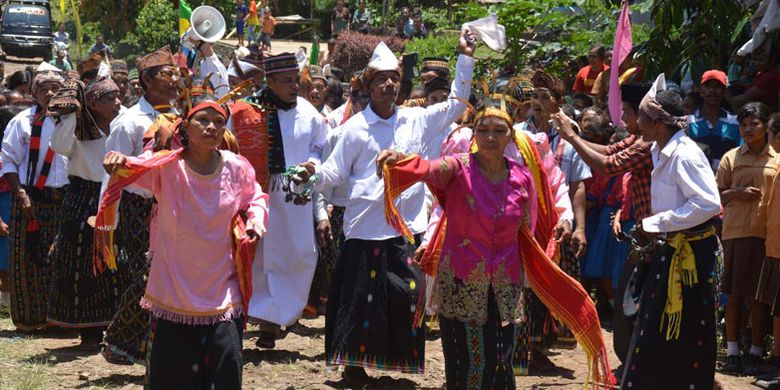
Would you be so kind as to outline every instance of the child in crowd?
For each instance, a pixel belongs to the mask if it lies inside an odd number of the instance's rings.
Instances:
[[[248,9],[248,13],[245,19],[248,31],[248,45],[256,42],[258,38],[258,33],[260,29],[260,18],[259,14],[256,0],[250,0]]]
[[[243,5],[243,0],[237,0],[235,11],[235,22],[236,34],[238,41],[238,46],[244,46],[244,29],[247,17],[249,12],[249,8],[244,4]]]
[[[729,295],[726,311],[727,361],[723,368],[723,372],[740,373],[755,375],[761,370],[763,355],[764,324],[767,316],[767,310],[765,306],[755,304],[755,287],[759,280],[765,254],[766,222],[759,217],[759,207],[763,198],[768,194],[778,163],[774,149],[768,144],[767,131],[770,109],[762,103],[749,103],[738,113],[739,131],[744,144],[727,152],[721,160],[717,172],[717,181],[723,207],[723,219],[722,236],[724,252],[724,273],[720,291]],[[740,334],[743,329],[743,313],[745,307],[751,307],[752,345],[748,354],[743,357],[739,347]]]
[[[262,29],[260,43],[264,51],[271,51],[271,39],[274,35],[275,27],[277,23],[276,19],[273,16],[270,8],[266,7],[264,10],[264,13],[262,23]]]
[[[11,218],[11,206],[12,194],[10,185],[4,177],[0,179],[0,306],[10,306],[10,291],[9,268],[10,247],[9,230],[8,224]],[[12,106],[7,106],[0,109],[0,132],[4,132],[5,128],[12,118],[22,111],[22,107]]]
[[[609,286],[609,280],[612,276],[612,259],[607,252],[609,236],[601,234],[601,239],[596,239],[602,231],[610,232],[610,219],[622,197],[622,176],[610,176],[604,173],[594,172],[593,178],[586,180],[587,196],[586,194],[587,208],[586,235],[588,243],[586,254],[581,258],[583,278],[583,283],[588,290],[595,288],[597,292],[597,307],[602,320],[608,319],[611,311],[612,292]],[[607,145],[612,137],[614,130],[603,112],[595,108],[588,108],[583,111],[580,121],[582,137],[590,142],[601,145]]]
[[[774,342],[770,362],[778,362],[780,358],[780,312],[780,240],[766,240],[766,256],[763,261],[759,280],[756,289],[755,299],[764,310],[768,308],[772,315],[773,333]],[[767,237],[777,237],[780,232],[780,170],[775,171],[771,186],[762,198],[760,210],[760,221],[766,221]],[[775,150],[780,150],[780,114],[776,113],[771,116],[768,127],[768,137],[770,146]],[[764,380],[759,380],[756,384],[765,388],[775,388],[770,386],[780,386],[780,373],[776,372]],[[780,158],[776,154],[774,162],[780,165]]]
[[[685,97],[683,101],[683,109],[685,115],[694,115],[703,102],[701,95],[697,92],[689,92]]]

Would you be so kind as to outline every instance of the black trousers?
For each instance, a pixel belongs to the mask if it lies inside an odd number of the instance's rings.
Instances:
[[[176,323],[153,317],[150,330],[151,348],[148,353],[146,388],[165,390],[175,389],[200,390],[218,389],[222,390],[241,389],[242,381],[242,350],[243,318],[211,325],[188,325]]]

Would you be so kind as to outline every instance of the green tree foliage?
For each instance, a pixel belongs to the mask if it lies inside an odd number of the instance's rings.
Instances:
[[[80,1],[80,12],[82,23],[86,25],[93,22],[93,27],[89,35],[85,32],[85,40],[91,44],[94,39],[96,34],[103,34],[109,44],[112,42],[119,42],[129,32],[133,31],[135,27],[135,15],[139,14],[144,2],[137,0],[115,0],[111,1]],[[166,2],[171,4],[175,2],[169,1]]]
[[[165,45],[178,46],[179,37],[178,32],[178,7],[174,7],[169,0],[149,0],[140,11],[136,20],[136,25],[134,30],[126,35],[126,36],[121,42],[129,48],[131,53],[143,54],[151,52]]]
[[[554,71],[563,71],[570,62],[585,55],[590,48],[595,45],[612,46],[620,4],[607,0],[508,0],[488,7],[474,2],[455,5],[454,19],[460,23],[493,14],[497,15],[500,23],[506,27],[507,39],[507,48],[502,59],[495,65],[537,66]],[[647,39],[650,30],[647,26],[633,25],[634,42],[641,42]]]
[[[432,35],[425,39],[417,39],[409,41],[405,45],[405,52],[410,53],[419,53],[419,61],[426,57],[441,57],[448,58],[450,63],[450,71],[454,75],[455,67],[455,61],[457,57],[457,48],[459,37],[457,34],[443,34],[439,35]]]
[[[685,64],[690,64],[696,80],[704,70],[714,68],[727,69],[729,60],[735,49],[749,39],[749,20],[756,7],[745,8],[740,0],[700,0],[687,2],[672,0],[651,0],[642,6],[651,11],[654,27],[644,47],[642,61],[647,64],[652,74],[662,72],[673,73]]]

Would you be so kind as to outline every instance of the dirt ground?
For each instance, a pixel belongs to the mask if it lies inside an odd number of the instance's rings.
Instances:
[[[82,352],[78,348],[79,339],[76,333],[52,332],[36,335],[27,335],[15,332],[7,313],[0,313],[0,389],[26,390],[49,389],[142,389],[145,369],[140,366],[109,365],[99,354]],[[258,330],[251,325],[244,337],[244,389],[284,390],[305,389],[317,390],[354,388],[342,381],[340,369],[326,366],[324,362],[324,317],[313,320],[301,320],[284,339],[278,341],[276,350],[260,350],[254,345]],[[407,375],[375,371],[368,371],[374,379],[364,389],[442,389],[444,384],[444,364],[440,340],[432,340],[426,344],[426,371],[424,375]],[[561,369],[545,376],[517,377],[517,389],[529,389],[582,390],[586,374],[586,357],[582,349],[553,351],[557,355],[550,357]],[[718,379],[727,390],[758,389],[750,385],[751,379],[718,375]],[[613,368],[619,364],[614,355],[609,358]],[[611,333],[605,332],[607,345],[611,347]]]

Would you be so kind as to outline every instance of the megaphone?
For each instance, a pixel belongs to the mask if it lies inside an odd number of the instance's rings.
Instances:
[[[216,8],[209,6],[198,6],[192,13],[190,19],[190,27],[183,37],[183,43],[189,47],[193,45],[193,41],[200,41],[212,43],[221,40],[226,31],[226,23],[222,14]]]

